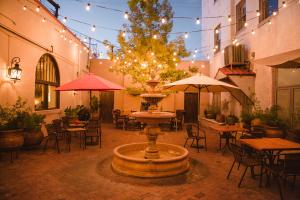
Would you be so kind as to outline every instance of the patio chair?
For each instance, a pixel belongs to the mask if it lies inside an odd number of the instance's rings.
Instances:
[[[174,121],[176,130],[181,130],[183,128],[184,118],[185,111],[183,110],[176,110],[176,117]]]
[[[115,124],[115,128],[120,128],[121,130],[124,126],[124,121],[125,117],[123,116],[121,116],[121,111],[118,109],[117,109],[113,111],[113,123]]]
[[[278,159],[276,163],[270,164],[268,161],[264,162],[264,168],[266,172],[267,178],[267,185],[270,181],[270,175],[272,175],[275,179],[277,183],[281,199],[284,199],[281,183],[282,179],[285,182],[287,178],[291,176],[293,177],[292,188],[294,189],[297,175],[298,176],[300,176],[300,156],[299,152],[294,154],[286,154],[284,155],[284,159]]]
[[[219,135],[219,150],[223,149],[222,148],[222,140],[227,140],[229,138],[231,141],[232,142],[236,143],[237,132],[233,132],[231,133],[225,132],[227,133],[223,133]]]
[[[101,136],[102,134],[100,122],[99,120],[90,120],[86,127],[86,131],[83,135],[84,137],[84,147],[86,150],[86,145],[89,144],[99,144],[100,149],[101,147]],[[90,142],[88,144],[87,142],[90,138]],[[96,140],[93,139],[95,138]]]
[[[188,123],[190,124],[186,124],[186,129],[187,137],[184,146],[185,147],[188,141],[188,140],[192,140],[191,146],[191,148],[193,144],[196,139],[196,148],[198,149],[198,153],[201,146],[199,146],[199,142],[200,140],[204,140],[204,147],[207,152],[206,134],[205,130],[204,129],[200,130],[198,124]],[[203,135],[200,134],[200,132],[203,132]]]
[[[238,184],[238,187],[240,187],[248,168],[250,167],[251,171],[251,174],[253,178],[257,175],[254,174],[254,167],[258,166],[259,168],[260,166],[260,173],[259,175],[261,178],[262,174],[262,157],[260,154],[250,153],[249,153],[248,149],[244,149],[243,147],[233,143],[231,143],[230,146],[230,150],[232,151],[234,158],[234,160],[228,173],[227,178],[228,180],[235,164],[236,163],[238,163],[238,170],[241,164],[245,166],[245,169],[240,180]]]
[[[45,125],[48,134],[49,135],[45,136],[46,141],[44,147],[44,152],[48,147],[48,142],[49,140],[53,140],[55,141],[55,145],[58,153],[60,153],[60,151],[59,142],[64,139],[64,134],[57,125],[58,124],[46,124],[46,127]]]
[[[124,119],[125,126],[125,130],[133,130],[133,131],[137,130],[141,130],[141,123],[139,122],[134,118],[127,116]]]

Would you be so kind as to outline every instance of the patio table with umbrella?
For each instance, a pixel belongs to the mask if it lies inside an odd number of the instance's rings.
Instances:
[[[196,75],[180,80],[164,85],[163,88],[166,89],[178,91],[191,92],[197,92],[198,94],[198,123],[200,119],[200,92],[228,92],[233,89],[239,89],[239,88],[233,85],[217,80],[202,74],[196,74]],[[196,134],[199,134],[199,129],[198,127],[198,133]]]

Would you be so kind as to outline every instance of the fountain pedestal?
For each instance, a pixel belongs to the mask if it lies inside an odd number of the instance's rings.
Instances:
[[[145,156],[143,156],[147,159],[158,159],[160,158],[159,151],[156,145],[156,141],[159,134],[161,134],[160,129],[157,125],[149,125],[144,129],[144,133],[147,137],[148,141],[148,145],[146,149],[145,150]]]

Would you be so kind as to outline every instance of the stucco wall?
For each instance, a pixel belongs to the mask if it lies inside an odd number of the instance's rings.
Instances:
[[[34,111],[35,77],[36,66],[41,56],[46,53],[51,54],[55,59],[58,65],[60,76],[60,85],[68,82],[87,72],[88,57],[87,52],[83,51],[84,45],[59,22],[46,10],[37,2],[28,3],[27,1],[17,0],[12,0],[8,1],[0,1],[0,24],[13,32],[6,31],[4,27],[0,27],[0,91],[0,104],[9,104],[14,103],[18,96],[22,97]],[[47,121],[63,115],[64,107],[71,105],[84,104],[88,102],[88,96],[86,92],[77,92],[75,96],[73,92],[61,92],[60,97],[60,109],[49,110],[37,112],[47,114]],[[7,78],[7,70],[13,57],[21,57],[20,67],[22,68],[22,77],[20,81],[14,82]],[[37,5],[40,5],[40,13],[34,11]],[[22,9],[24,5],[28,6],[26,12]],[[60,35],[68,37],[66,41]],[[58,31],[65,29],[63,34]],[[41,22],[44,17],[47,22]],[[15,34],[21,35],[21,37]]]
[[[259,0],[246,0],[246,4],[247,20],[253,19],[248,22],[248,26],[236,33],[235,22],[235,7],[241,0],[230,0],[226,1],[217,1],[214,5],[213,1],[202,1],[202,17],[213,16],[227,16],[230,14],[232,17],[231,27],[226,17],[207,19],[203,19],[202,29],[213,29],[221,22],[221,26],[227,26],[221,29],[221,50],[232,42],[236,38],[240,44],[246,45],[246,47],[248,54],[248,58],[251,62],[251,66],[256,73],[254,88],[255,93],[263,108],[272,105],[274,100],[273,81],[273,76],[272,69],[266,64],[256,64],[255,61],[270,57],[274,57],[274,59],[282,54],[290,52],[294,50],[300,49],[300,28],[299,24],[300,14],[300,7],[298,1],[284,1],[288,4],[286,8],[281,8],[276,16],[271,16],[263,22],[259,23],[259,19],[256,16],[256,10],[259,10]],[[202,45],[207,46],[202,54],[211,56],[209,59],[211,71],[210,75],[214,77],[219,68],[224,66],[224,56],[221,51],[215,54],[212,51],[214,44],[214,35],[213,31],[202,31]],[[278,0],[278,6],[282,7],[283,0]],[[255,30],[255,35],[250,34],[252,30]],[[271,20],[271,25],[265,22]],[[256,55],[253,57],[249,55]]]

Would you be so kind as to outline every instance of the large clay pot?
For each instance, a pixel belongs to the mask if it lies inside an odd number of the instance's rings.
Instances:
[[[265,129],[265,137],[274,138],[280,138],[284,137],[284,131],[282,130],[278,127],[274,127],[266,126]]]
[[[43,138],[44,137],[42,132],[40,131],[31,131],[29,132],[25,132],[24,135],[24,147],[28,147],[38,145],[42,142]]]
[[[251,126],[261,126],[263,124],[261,120],[262,119],[256,118],[254,118],[251,122]]]
[[[6,150],[19,148],[23,145],[24,141],[24,133],[22,129],[18,129],[14,130],[0,131],[0,149]]]

